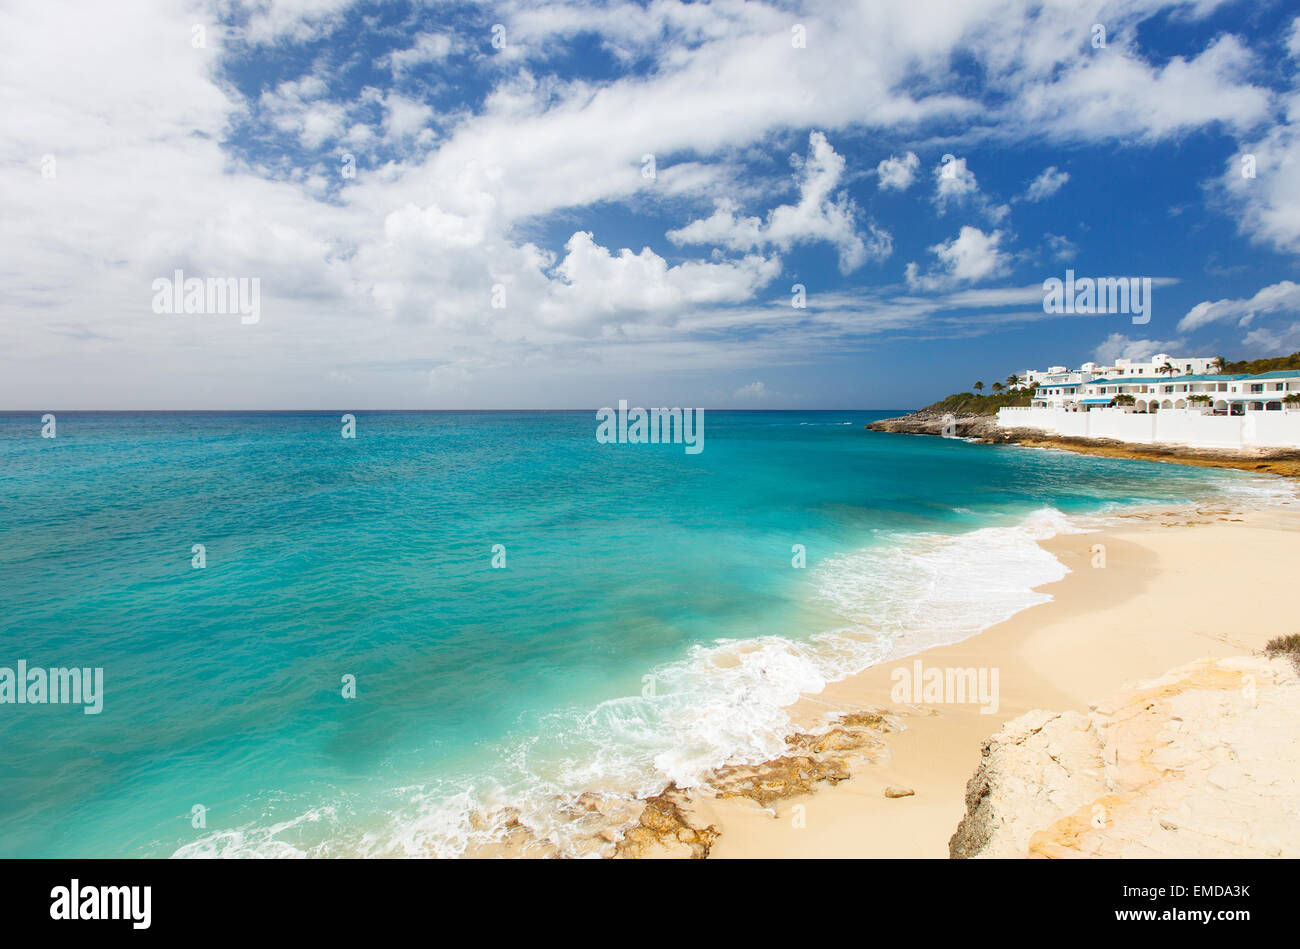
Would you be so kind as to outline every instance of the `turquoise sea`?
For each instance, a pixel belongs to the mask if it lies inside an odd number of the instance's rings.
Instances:
[[[1029,589],[1065,573],[1033,540],[1070,527],[1068,518],[1112,509],[1274,491],[1273,481],[1244,474],[868,432],[863,423],[898,412],[706,412],[703,452],[672,445],[597,444],[594,413],[356,413],[356,439],[342,439],[340,413],[58,414],[57,438],[40,438],[40,413],[0,415],[0,665],[103,667],[106,695],[99,716],[68,705],[0,705],[0,857],[458,855],[490,843],[511,824],[562,852],[582,852],[569,807],[578,793],[652,794],[673,780],[687,786],[724,761],[759,760],[779,751],[791,700],[877,661],[966,636],[1044,598]],[[343,676],[355,676],[356,698],[343,698]],[[206,548],[206,567],[192,566],[194,544]],[[493,568],[494,545],[504,547],[505,568]],[[807,567],[791,565],[800,544]]]

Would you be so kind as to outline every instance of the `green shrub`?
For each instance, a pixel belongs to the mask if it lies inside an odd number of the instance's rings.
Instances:
[[[994,415],[999,408],[1010,406],[1029,406],[1036,386],[1030,388],[1002,392],[990,395],[978,395],[974,393],[956,393],[926,407],[925,411],[940,413]]]
[[[1300,369],[1300,351],[1287,356],[1231,362],[1225,363],[1222,372],[1234,374],[1242,373],[1257,374],[1274,371]]]
[[[1300,634],[1291,634],[1286,636],[1275,637],[1266,644],[1264,648],[1265,655],[1271,658],[1284,657],[1289,657],[1300,672]]]

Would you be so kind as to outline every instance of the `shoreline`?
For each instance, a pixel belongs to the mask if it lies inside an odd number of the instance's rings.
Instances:
[[[1068,451],[1080,454],[1194,466],[1223,468],[1300,478],[1300,451],[1284,449],[1242,449],[1200,448],[1178,444],[1127,442],[1110,439],[1058,435],[1034,428],[1001,428],[993,416],[979,415],[950,416],[922,410],[903,416],[867,423],[866,429],[880,432],[965,438],[988,444],[1006,444],[1027,447]],[[951,426],[948,436],[943,435],[945,424]]]
[[[1026,609],[965,640],[877,665],[802,698],[789,710],[798,730],[790,755],[760,765],[721,769],[713,789],[669,790],[651,800],[651,810],[672,818],[620,845],[620,855],[731,858],[948,858],[948,843],[965,814],[966,787],[981,760],[981,746],[1007,722],[1035,709],[1084,711],[1122,689],[1198,659],[1257,655],[1268,639],[1296,631],[1286,583],[1300,546],[1299,499],[1252,507],[1226,499],[1177,508],[1112,513],[1087,532],[1060,534],[1038,543],[1071,570],[1063,579],[1036,587],[1053,600]],[[895,669],[912,669],[918,660],[924,668],[998,670],[998,708],[982,715],[977,704],[901,703],[893,696]],[[1230,595],[1207,599],[1204,592],[1210,583]],[[1097,544],[1104,546],[1105,567],[1094,566]],[[670,852],[678,840],[689,845],[685,852]]]

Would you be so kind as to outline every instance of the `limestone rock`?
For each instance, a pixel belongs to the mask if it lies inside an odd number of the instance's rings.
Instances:
[[[1092,707],[1089,713],[1033,711],[1013,720],[983,744],[981,762],[967,786],[966,813],[949,844],[951,857],[1231,857],[1300,856],[1300,768],[1300,677],[1286,660],[1251,657],[1195,661]]]

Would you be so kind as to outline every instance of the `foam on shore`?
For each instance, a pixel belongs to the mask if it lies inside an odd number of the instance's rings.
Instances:
[[[793,726],[790,709],[798,699],[877,664],[966,639],[1050,597],[1034,588],[1062,579],[1069,570],[1038,543],[1056,535],[1090,529],[1101,517],[1072,518],[1044,507],[1011,526],[988,527],[961,534],[902,534],[878,537],[872,546],[831,558],[811,568],[819,607],[841,617],[841,624],[801,641],[774,634],[695,647],[684,658],[649,671],[645,694],[611,699],[593,708],[557,710],[540,731],[494,749],[499,767],[491,777],[441,779],[424,786],[394,789],[381,807],[309,807],[298,820],[217,832],[178,850],[174,856],[456,856],[480,854],[606,856],[640,812],[639,799],[656,795],[672,784],[684,789],[707,787],[719,767],[768,761],[783,754]],[[1224,479],[1222,503],[1262,505],[1295,496],[1294,486],[1243,477]]]

